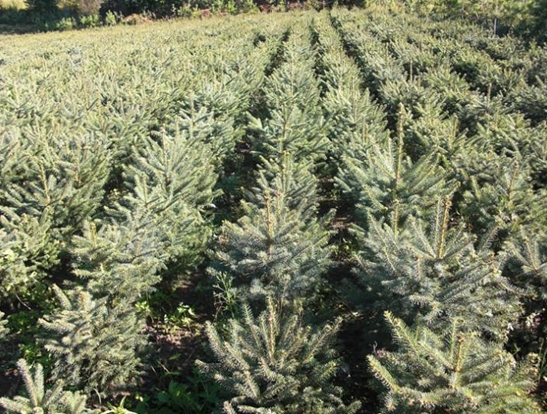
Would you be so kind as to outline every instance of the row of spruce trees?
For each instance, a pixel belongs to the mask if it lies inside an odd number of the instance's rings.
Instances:
[[[146,331],[145,316],[138,305],[162,281],[187,275],[202,259],[212,232],[209,214],[223,184],[219,179],[243,132],[239,120],[247,112],[252,97],[281,36],[277,26],[271,27],[271,36],[255,42],[258,35],[251,26],[234,42],[234,36],[226,36],[226,48],[209,53],[194,62],[193,80],[181,92],[175,78],[167,102],[161,89],[148,97],[143,109],[139,90],[129,90],[110,101],[106,89],[101,91],[102,101],[89,97],[94,103],[85,114],[94,123],[114,121],[115,126],[70,136],[63,122],[46,110],[36,116],[44,125],[35,125],[32,116],[13,122],[12,128],[2,132],[2,144],[8,156],[2,158],[3,179],[0,194],[2,202],[2,294],[8,309],[12,311],[29,299],[42,308],[35,327],[23,327],[34,336],[31,341],[48,353],[47,370],[38,362],[32,370],[24,358],[19,360],[17,367],[23,381],[24,396],[0,399],[0,406],[13,413],[39,412],[72,414],[98,412],[103,403],[140,384],[151,348]],[[21,332],[10,332],[1,313],[2,342],[22,340]],[[102,88],[117,88],[103,79]],[[50,287],[45,293],[33,291]]]

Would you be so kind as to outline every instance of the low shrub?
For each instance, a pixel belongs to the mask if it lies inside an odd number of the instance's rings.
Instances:
[[[77,24],[76,20],[72,17],[64,17],[55,23],[55,29],[61,31],[69,30],[74,29],[77,25]]]
[[[91,28],[95,27],[100,26],[101,23],[100,18],[98,14],[92,14],[90,15],[85,15],[80,17],[80,26],[86,28]]]

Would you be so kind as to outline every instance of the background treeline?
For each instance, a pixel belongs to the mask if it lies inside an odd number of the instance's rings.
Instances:
[[[32,25],[40,30],[55,29],[62,30],[81,27],[93,27],[105,24],[112,25],[122,22],[133,24],[155,18],[176,17],[201,18],[212,13],[235,14],[256,11],[283,11],[298,8],[312,8],[318,10],[336,5],[342,5],[350,7],[386,7],[392,10],[417,12],[424,16],[439,18],[455,17],[464,18],[489,27],[495,33],[500,35],[510,33],[541,42],[547,40],[547,2],[543,0],[338,0],[301,0],[295,1],[281,0],[95,0],[1,0],[0,5],[0,24],[17,25]],[[140,15],[131,18],[125,19],[131,15]]]
[[[547,39],[547,2],[543,0],[406,0],[402,1],[392,0],[363,0],[362,5],[366,7],[378,5],[396,10],[407,10],[418,13],[425,17],[445,18],[450,17],[461,17],[474,22],[479,23],[490,29],[493,33],[501,35],[511,33],[537,39],[543,42]]]

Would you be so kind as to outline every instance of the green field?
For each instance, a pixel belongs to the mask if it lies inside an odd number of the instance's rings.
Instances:
[[[547,49],[461,21],[428,19],[399,11],[335,9],[331,10],[249,15],[189,21],[170,21],[57,33],[0,36],[0,372],[0,406],[14,413],[287,413],[542,413],[547,405]]]

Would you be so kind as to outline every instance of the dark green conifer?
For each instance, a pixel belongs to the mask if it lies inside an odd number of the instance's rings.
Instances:
[[[52,240],[51,235],[53,231],[50,210],[46,209],[38,216],[2,212],[3,214],[0,218],[0,242],[3,248],[0,254],[0,278],[2,282],[0,289],[0,295],[6,298],[14,299],[18,295],[26,292],[47,275],[47,270],[59,262],[59,256],[62,246],[59,242]]]
[[[378,219],[385,217],[396,232],[398,227],[403,224],[408,216],[427,217],[433,210],[438,197],[450,193],[453,187],[448,180],[448,174],[439,164],[439,156],[434,148],[424,155],[415,163],[407,156],[404,147],[404,133],[403,126],[404,108],[400,107],[399,124],[396,139],[390,139],[384,142],[371,142],[369,146],[356,148],[353,154],[344,157],[337,181],[344,191],[350,193],[357,193],[359,202],[357,208],[359,224],[363,225],[361,221],[368,215]]]
[[[547,300],[547,237],[543,231],[521,229],[517,237],[506,243],[505,249],[507,253],[516,264],[518,270],[514,276],[515,281],[533,297],[545,301]]]

